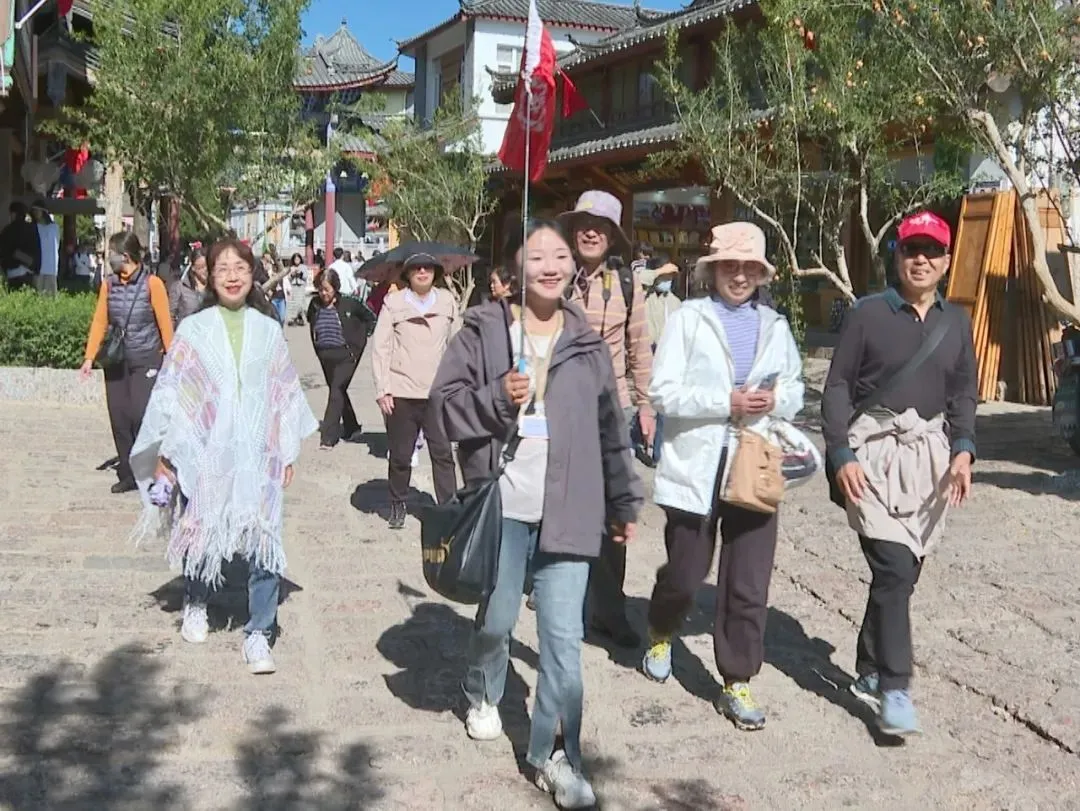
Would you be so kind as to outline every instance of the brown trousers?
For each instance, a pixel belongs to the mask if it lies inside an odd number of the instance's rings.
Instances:
[[[711,517],[666,508],[665,542],[669,562],[659,569],[649,608],[649,626],[655,634],[667,636],[676,634],[693,602],[694,595],[708,574],[716,544],[718,525],[721,539],[714,628],[714,653],[718,671],[726,682],[747,681],[758,674],[763,662],[768,593],[773,565],[778,531],[778,514],[757,513],[724,503],[716,498]]]

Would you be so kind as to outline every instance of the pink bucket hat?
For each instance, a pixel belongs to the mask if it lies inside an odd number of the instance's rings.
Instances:
[[[631,247],[630,241],[622,229],[621,223],[622,215],[622,204],[613,194],[598,190],[590,190],[583,193],[578,199],[574,209],[559,215],[558,220],[570,232],[569,236],[573,242],[573,233],[577,228],[577,224],[583,216],[591,216],[609,220],[614,226],[612,254],[625,256],[629,255]]]
[[[767,259],[765,254],[766,244],[765,234],[760,227],[753,223],[740,221],[713,227],[711,231],[712,238],[709,247],[709,253],[697,259],[697,270],[701,272],[707,264],[723,261],[732,261],[755,262],[762,266],[767,274],[762,283],[768,283],[776,275],[776,269]]]

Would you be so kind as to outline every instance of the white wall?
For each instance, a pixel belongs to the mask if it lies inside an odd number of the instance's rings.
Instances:
[[[495,153],[501,144],[510,111],[509,107],[501,109],[491,97],[491,78],[486,68],[498,70],[497,50],[499,45],[508,45],[523,48],[526,23],[488,20],[476,20],[475,25],[474,42],[471,50],[472,64],[470,72],[472,77],[471,92],[480,99],[479,113],[485,151]],[[568,35],[573,34],[574,38],[583,42],[595,41],[605,35],[594,31],[582,31],[570,28],[548,27],[558,55],[574,50],[573,44],[568,39]]]

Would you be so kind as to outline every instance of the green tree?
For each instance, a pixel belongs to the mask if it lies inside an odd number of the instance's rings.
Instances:
[[[379,189],[390,220],[411,237],[420,240],[435,240],[463,245],[475,251],[488,218],[497,206],[488,189],[490,157],[483,152],[479,122],[473,108],[462,113],[439,109],[430,127],[421,127],[409,118],[393,119],[381,133],[385,144],[375,161],[366,167],[375,188]],[[474,285],[471,273],[460,272],[447,280],[460,305],[468,301]]]
[[[91,43],[97,54],[94,91],[85,107],[65,109],[65,118],[43,126],[69,144],[87,141],[123,167],[126,183],[144,194],[174,199],[208,232],[226,229],[225,215],[231,203],[270,199],[289,191],[295,199],[311,199],[336,157],[322,143],[321,134],[300,118],[299,98],[293,91],[301,32],[300,17],[308,0],[128,0],[95,4]]]
[[[1039,216],[1037,192],[1055,186],[1062,173],[1080,181],[1080,119],[1077,105],[1080,98],[1080,76],[1077,69],[1077,44],[1080,40],[1080,13],[1074,3],[1051,0],[956,0],[922,4],[913,0],[860,0],[865,12],[873,16],[874,24],[915,81],[925,99],[959,122],[979,148],[997,161],[1018,194],[1034,250],[1033,265],[1048,305],[1065,319],[1080,324],[1080,308],[1061,293],[1047,263],[1045,238]]]
[[[926,148],[928,136],[943,126],[904,75],[898,71],[886,45],[893,44],[867,24],[874,14],[857,6],[818,0],[763,0],[759,5],[762,18],[741,28],[729,25],[714,43],[716,69],[707,87],[698,93],[681,83],[675,37],[658,76],[674,105],[683,132],[679,148],[660,160],[697,161],[719,189],[736,197],[746,213],[774,233],[782,261],[796,278],[821,277],[854,300],[847,229],[852,219],[870,250],[873,276],[879,285],[885,282],[885,265],[882,244],[897,221],[908,212],[959,192],[961,185],[956,171],[935,171]],[[903,177],[896,158],[912,154],[916,159]]]

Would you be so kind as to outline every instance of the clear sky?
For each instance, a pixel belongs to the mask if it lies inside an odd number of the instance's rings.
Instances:
[[[330,35],[340,26],[343,16],[347,21],[348,27],[365,48],[377,58],[390,59],[396,54],[395,40],[403,40],[422,32],[453,16],[460,9],[456,0],[360,0],[356,2],[344,2],[340,0],[313,0],[304,20],[305,42],[309,43],[319,34]],[[690,0],[647,0],[641,4],[647,8],[673,10],[686,5]],[[411,70],[408,60],[403,60],[401,68]],[[631,5],[633,0],[626,0],[625,5]]]

